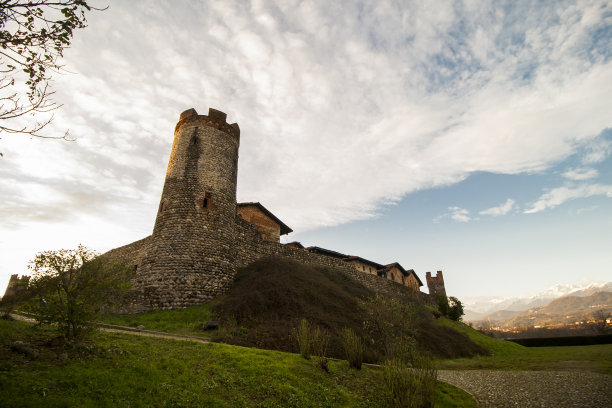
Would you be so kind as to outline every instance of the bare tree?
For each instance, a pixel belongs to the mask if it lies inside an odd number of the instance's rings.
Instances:
[[[610,326],[607,322],[608,317],[609,319],[609,314],[602,309],[598,309],[600,310],[595,311],[592,316],[593,320],[592,326],[597,334],[606,334],[611,331]]]
[[[41,138],[60,139],[68,139],[68,132],[60,136],[47,136],[40,133],[53,119],[52,111],[60,107],[52,98],[53,92],[50,86],[51,74],[63,71],[60,61],[63,55],[64,50],[70,46],[74,30],[86,27],[85,11],[100,10],[89,5],[86,0],[0,0],[0,133],[23,134]],[[36,120],[28,125],[23,119],[31,116]]]

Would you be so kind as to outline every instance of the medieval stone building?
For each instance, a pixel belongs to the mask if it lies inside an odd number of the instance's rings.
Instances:
[[[133,283],[134,299],[133,308],[141,310],[178,308],[205,303],[226,291],[233,282],[236,269],[266,256],[280,256],[311,264],[332,267],[378,292],[392,295],[409,292],[419,294],[422,283],[413,270],[406,270],[397,263],[383,265],[358,257],[316,247],[304,248],[300,243],[280,244],[280,237],[293,231],[259,202],[236,203],[237,172],[240,132],[239,125],[226,123],[226,114],[214,109],[209,109],[208,115],[199,115],[193,108],[182,113],[175,129],[174,139],[162,194],[152,235],[128,245],[107,252],[103,257],[129,262],[136,272]],[[435,287],[439,293],[439,281]]]

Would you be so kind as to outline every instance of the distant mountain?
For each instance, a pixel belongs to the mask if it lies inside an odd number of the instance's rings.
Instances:
[[[570,295],[561,297],[552,301],[548,304],[542,307],[533,308],[526,311],[506,313],[507,311],[496,312],[487,316],[482,320],[490,319],[494,327],[509,328],[513,328],[535,326],[565,325],[583,321],[591,320],[595,312],[602,310],[608,317],[612,312],[612,292],[606,291],[600,291],[590,295],[582,296]]]
[[[597,292],[604,291],[612,292],[612,282],[599,283],[555,285],[549,289],[535,294],[504,298],[496,297],[483,297],[465,298],[461,299],[464,306],[465,312],[464,321],[475,321],[480,320],[498,311],[505,311],[507,315],[511,312],[519,312],[544,306],[554,300],[567,295],[582,297],[591,295]]]

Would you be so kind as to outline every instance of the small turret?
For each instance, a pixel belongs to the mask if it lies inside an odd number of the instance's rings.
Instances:
[[[432,277],[431,272],[426,272],[426,280],[430,296],[431,295],[443,295],[444,297],[448,296],[446,294],[443,276],[442,271],[437,271],[435,277]]]

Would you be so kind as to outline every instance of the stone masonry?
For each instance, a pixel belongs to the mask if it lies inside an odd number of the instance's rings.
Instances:
[[[443,276],[442,271],[437,271],[435,277],[432,277],[431,272],[426,272],[426,281],[430,295],[443,295],[444,297],[448,296],[446,294]]]
[[[180,308],[207,302],[228,290],[235,277],[236,269],[263,257],[276,256],[291,258],[300,262],[334,268],[378,293],[394,296],[406,295],[428,297],[417,289],[411,289],[373,274],[363,273],[344,260],[282,244],[278,240],[278,234],[289,233],[290,229],[258,203],[244,203],[238,215],[236,199],[237,170],[240,130],[237,124],[226,124],[226,114],[214,109],[209,109],[208,115],[199,115],[193,108],[182,113],[175,129],[174,139],[162,194],[152,235],[128,245],[114,249],[102,255],[110,261],[128,262],[136,270],[133,285],[133,304],[128,308],[134,311]],[[244,219],[251,217],[248,208],[257,207],[279,224],[277,228],[263,220],[250,222]],[[436,293],[444,291],[443,280],[439,271],[440,280],[435,287]],[[426,280],[429,286],[431,276],[429,272]]]

